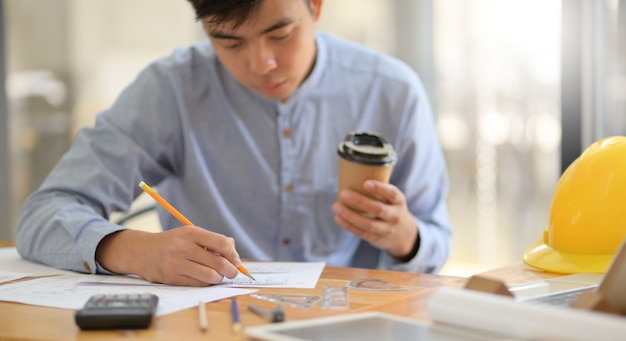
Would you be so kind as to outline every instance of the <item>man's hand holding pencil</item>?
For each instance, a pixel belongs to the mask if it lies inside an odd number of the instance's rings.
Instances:
[[[193,286],[204,286],[220,283],[224,277],[233,278],[241,271],[244,275],[253,278],[243,265],[235,247],[234,239],[205,229],[194,225],[148,186],[142,182],[140,186],[179,220],[185,226],[158,233],[154,233],[136,230],[124,230],[113,233],[105,237],[100,243],[96,251],[96,260],[106,269],[112,272],[122,274],[134,274],[152,282],[172,285]]]

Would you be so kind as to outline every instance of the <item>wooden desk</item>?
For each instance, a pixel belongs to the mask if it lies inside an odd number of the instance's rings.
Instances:
[[[122,339],[137,338],[160,340],[246,340],[244,332],[236,333],[231,332],[230,299],[207,303],[207,313],[210,326],[206,333],[202,333],[199,328],[196,307],[156,318],[149,329],[136,331],[97,331],[81,332],[74,322],[74,311],[5,302],[0,302],[0,340],[26,339],[85,340],[120,338]],[[445,286],[462,287],[465,282],[465,278],[446,276],[348,268],[325,267],[315,289],[260,289],[255,293],[284,295],[293,294],[322,296],[323,288],[327,286],[345,286],[350,280],[370,278],[382,280],[407,287],[407,291],[383,292],[374,292],[349,289],[350,310],[322,310],[320,302],[308,309],[284,306],[287,321],[342,314],[369,311],[379,311],[421,320],[428,320],[426,307],[429,297],[438,287]],[[238,297],[242,327],[268,323],[265,319],[248,311],[247,306],[252,304],[269,309],[276,307],[274,303],[244,295]],[[531,270],[523,267],[511,267],[489,273],[495,277],[504,275],[519,279],[528,275]],[[9,247],[10,243],[0,244]],[[541,274],[533,274],[532,278]]]
[[[531,267],[520,261],[511,265],[495,269],[481,273],[480,275],[500,280],[506,284],[511,285],[541,280],[555,277],[564,276],[560,274],[543,271],[543,270]]]

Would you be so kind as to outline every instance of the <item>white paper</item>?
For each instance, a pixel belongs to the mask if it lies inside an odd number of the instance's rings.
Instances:
[[[0,289],[0,301],[7,301],[35,305],[76,310],[83,307],[88,298],[92,295],[105,293],[143,293],[147,292],[156,294],[159,298],[156,315],[159,316],[196,306],[199,300],[210,302],[234,296],[252,293],[257,290],[233,288],[221,286],[213,286],[200,288],[162,285],[148,282],[140,278],[131,276],[90,275],[57,269],[25,260],[18,254],[15,248],[0,248],[0,282],[27,277],[40,277],[2,285]]]
[[[324,262],[244,262],[244,265],[256,279],[255,281],[240,273],[233,279],[224,278],[219,287],[239,287],[262,288],[315,288],[325,264]],[[148,282],[142,279],[128,276],[93,276],[84,278],[83,282],[90,282],[104,284],[148,285],[160,285]]]
[[[46,276],[2,285],[0,292],[0,300],[35,305],[76,310],[82,308],[89,297],[96,294],[119,293],[153,293],[160,297],[156,313],[159,316],[196,306],[199,300],[210,302],[234,296],[252,293],[256,291],[236,287],[309,288],[314,288],[324,267],[324,262],[301,263],[297,262],[249,262],[244,264],[258,281],[254,282],[240,273],[233,281],[226,279],[223,284],[203,288],[174,286],[152,283],[135,276],[92,275],[60,270],[25,260],[20,257],[15,248],[0,248],[0,279],[6,281],[24,277]]]
[[[0,280],[5,277],[5,281],[26,277],[47,276],[3,285],[0,291],[0,300],[35,305],[69,309],[81,309],[89,297],[96,294],[117,293],[153,293],[160,297],[156,315],[159,316],[196,306],[199,300],[210,302],[234,296],[252,293],[257,290],[244,289],[239,287],[305,288],[314,288],[325,265],[325,262],[248,262],[244,264],[257,280],[253,281],[241,274],[232,280],[226,279],[223,284],[203,288],[174,286],[152,283],[135,276],[92,275],[60,270],[25,260],[20,257],[15,248],[0,248]]]
[[[199,300],[210,302],[234,296],[252,293],[254,290],[223,287],[219,286],[203,287],[188,287],[161,285],[147,282],[140,279],[127,278],[123,276],[112,276],[69,274],[39,278],[3,285],[0,291],[0,300],[35,305],[69,309],[77,309],[82,308],[89,297],[96,294],[149,293],[153,293],[159,297],[159,302],[157,307],[156,316],[160,316],[196,306]],[[119,283],[107,283],[98,279],[113,278],[126,279],[133,284]]]
[[[0,271],[0,283],[8,282],[14,280],[32,276],[31,274],[18,272],[10,272]]]
[[[244,265],[256,280],[253,280],[240,273],[233,279],[224,278],[222,285],[233,287],[251,287],[274,288],[315,288],[318,280],[325,265],[325,262],[244,262]]]
[[[28,276],[45,276],[64,273],[73,273],[69,271],[60,270],[47,266],[29,261],[22,258],[18,253],[15,247],[10,248],[0,248],[0,270],[3,272],[16,272],[28,274]]]
[[[444,287],[436,291],[428,301],[428,312],[430,317],[436,324],[453,326],[507,335],[530,340],[568,340],[572,341],[601,340],[611,341],[621,339],[626,335],[626,318],[618,316],[572,308],[561,308],[543,305],[516,302],[513,298],[499,295],[464,289]]]

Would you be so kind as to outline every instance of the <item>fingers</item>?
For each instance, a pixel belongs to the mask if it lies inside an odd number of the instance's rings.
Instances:
[[[380,182],[367,180],[362,187],[369,196],[350,190],[343,190],[339,195],[340,201],[334,203],[335,220],[341,227],[381,249],[390,249],[394,251],[405,243],[404,239],[409,228],[414,229],[414,225],[409,218],[412,217],[406,206],[404,196],[398,188],[392,185]]]
[[[381,201],[393,205],[399,205],[404,203],[404,197],[402,193],[398,188],[393,185],[373,180],[366,180],[363,185],[364,190],[376,197],[381,198]]]
[[[194,235],[194,240],[197,240],[197,244],[202,250],[195,249],[193,261],[216,270],[220,274],[229,278],[234,278],[239,272],[237,268],[242,264],[240,257],[235,248],[235,242],[233,238],[209,231],[198,227],[194,227],[198,235]]]
[[[342,202],[356,211],[365,212],[363,213],[377,219],[386,221],[391,224],[395,224],[399,215],[399,211],[404,207],[404,196],[395,186],[375,181],[368,181],[364,182],[364,189],[370,193],[371,197],[349,190],[344,190],[340,193],[339,197]],[[378,199],[373,199],[373,197]]]
[[[345,208],[334,207],[336,212],[341,212],[336,214],[335,221],[346,230],[354,234],[360,238],[367,240],[373,243],[378,239],[384,237],[387,233],[389,229],[382,221],[371,219]],[[342,205],[337,203],[334,205]]]
[[[208,267],[198,263],[182,259],[172,258],[170,263],[165,263],[161,268],[159,280],[154,281],[157,282],[173,285],[192,286],[206,286],[214,284],[218,284],[222,282],[224,276],[215,269]]]
[[[227,277],[232,278],[236,276],[238,272],[237,268],[242,264],[240,257],[235,247],[235,242],[233,238],[199,228],[200,235],[197,243],[206,250],[218,255],[221,264],[218,264],[219,268],[215,268]]]
[[[205,247],[198,245],[198,248],[189,256],[188,260],[191,262],[189,272],[191,276],[200,280],[207,281],[216,282],[212,280],[214,272],[219,276],[219,280],[217,283],[221,282],[223,277],[232,278],[236,277],[239,271],[234,264],[219,253]]]
[[[195,226],[187,226],[155,234],[148,243],[143,244],[145,248],[145,254],[141,260],[143,264],[141,271],[137,274],[150,281],[174,285],[197,286],[204,286],[221,283],[224,277],[234,278],[239,272],[233,261],[241,262],[238,254],[235,250],[233,239]],[[228,255],[228,259],[223,255]]]
[[[355,192],[348,191],[339,195],[343,202],[334,202],[333,209],[335,213],[335,221],[342,227],[356,235],[371,242],[375,239],[385,236],[389,231],[389,224],[380,216],[384,217],[388,214],[384,212],[387,210],[382,207],[384,204]]]

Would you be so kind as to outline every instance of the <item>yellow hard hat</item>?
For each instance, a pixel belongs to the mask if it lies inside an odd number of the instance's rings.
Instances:
[[[551,272],[568,274],[575,273],[604,273],[610,264],[626,235],[626,136],[614,136],[599,140],[586,149],[566,170],[557,183],[551,203],[549,223],[544,230],[543,237],[529,247],[523,255],[523,261],[528,265]]]

